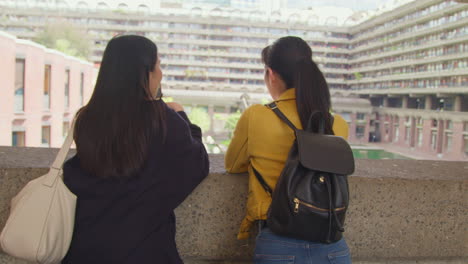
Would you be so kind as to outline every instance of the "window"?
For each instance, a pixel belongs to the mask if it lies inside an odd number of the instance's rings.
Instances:
[[[69,121],[64,121],[63,123],[62,130],[62,135],[64,139],[67,136],[69,129],[70,124]]]
[[[65,72],[65,85],[64,89],[65,101],[65,108],[68,109],[69,107],[70,102],[69,99],[70,80],[70,71],[68,68]]]
[[[340,113],[340,114],[347,123],[350,123],[351,121],[351,113],[349,112],[344,112]]]
[[[45,65],[44,70],[44,80],[43,99],[43,105],[44,109],[50,109],[50,94],[51,76],[51,65]]]
[[[408,145],[411,137],[411,127],[406,127],[405,130],[406,134],[405,132],[405,141]]]
[[[453,130],[453,122],[451,121],[446,121],[446,130]]]
[[[80,76],[80,105],[82,106],[84,103],[84,73],[81,73]]]
[[[226,113],[226,107],[224,106],[214,106],[214,112],[217,113]]]
[[[356,129],[356,138],[360,139],[364,137],[365,131],[365,127],[363,126],[357,126]]]
[[[394,128],[394,136],[393,140],[394,142],[398,142],[399,138],[399,125],[395,125]]]
[[[468,155],[468,136],[465,136],[464,141],[464,151],[465,155]]]
[[[462,131],[467,132],[468,132],[468,122],[464,122],[464,130]]]
[[[15,93],[14,102],[14,111],[17,112],[24,112],[24,102],[25,80],[25,60],[23,59],[16,59],[15,72],[15,88],[14,95]]]
[[[239,108],[232,106],[230,108],[230,113],[235,113],[239,111]]]
[[[447,133],[446,135],[445,146],[445,150],[446,152],[450,152],[452,149],[452,133]]]
[[[423,133],[421,128],[418,128],[417,141],[418,147],[421,147],[423,142]]]
[[[50,147],[51,131],[51,130],[50,126],[42,126],[42,132],[41,141],[41,145],[44,147]]]
[[[436,131],[432,131],[431,134],[431,146],[432,150],[436,150],[437,146],[437,133]]]
[[[365,114],[363,113],[357,113],[357,117],[356,115],[357,120],[365,120]]]
[[[24,147],[25,145],[25,132],[23,131],[13,131],[12,134],[12,146],[19,147]]]
[[[422,118],[418,118],[417,120],[417,124],[418,128],[419,126],[423,126],[423,119]]]

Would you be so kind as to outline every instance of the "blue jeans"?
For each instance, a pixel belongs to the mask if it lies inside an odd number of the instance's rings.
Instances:
[[[256,242],[254,261],[255,264],[351,264],[351,259],[349,249],[344,239],[341,240],[332,244],[315,243],[307,241],[284,237],[273,234],[271,230],[267,227],[263,227],[260,231],[257,237]]]

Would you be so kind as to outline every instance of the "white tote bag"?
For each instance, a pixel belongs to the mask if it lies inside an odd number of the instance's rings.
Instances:
[[[26,260],[34,263],[49,264],[58,263],[63,259],[67,252],[71,242],[75,219],[76,197],[65,185],[63,181],[63,176],[62,167],[73,139],[74,121],[67,137],[48,173],[28,183],[11,202],[10,214],[5,226],[0,236],[0,244],[4,252],[12,256]]]

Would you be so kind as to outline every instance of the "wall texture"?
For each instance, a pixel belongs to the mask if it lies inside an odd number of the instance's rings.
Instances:
[[[355,263],[466,263],[468,259],[468,238],[467,234],[468,204],[467,190],[468,184],[468,163],[462,162],[418,161],[410,160],[357,160],[357,170],[350,179],[351,205],[347,219],[345,235],[348,241]],[[188,264],[209,263],[249,263],[254,243],[254,239],[242,241],[236,240],[236,233],[244,212],[247,192],[247,176],[243,174],[231,175],[224,172],[222,155],[211,156],[211,174],[176,211],[178,224],[177,246]],[[0,147],[0,229],[4,224],[8,213],[9,201],[27,181],[45,173],[57,150],[34,148],[18,148]],[[4,255],[0,255],[0,263],[20,263]]]

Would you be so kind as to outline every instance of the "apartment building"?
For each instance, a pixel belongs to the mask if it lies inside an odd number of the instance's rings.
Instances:
[[[60,147],[68,131],[72,119],[76,111],[85,104],[91,95],[93,88],[95,69],[92,64],[44,47],[31,41],[19,39],[9,34],[0,31],[0,116],[0,145],[13,146],[46,147]]]
[[[450,1],[415,1],[350,28],[349,33],[353,35],[350,45],[350,78],[348,82],[349,90],[363,98],[368,98],[373,106],[371,119],[373,130],[369,135],[369,139],[390,144],[396,148],[404,149],[408,152],[423,153],[429,156],[450,159],[466,160],[468,156],[468,5]]]
[[[268,6],[263,6],[267,1],[236,1],[247,5],[254,4],[265,8],[247,9],[226,6],[226,1],[189,1],[190,5],[167,3],[163,1],[43,1],[29,0],[25,2],[0,0],[0,28],[23,39],[31,39],[48,24],[66,21],[87,32],[94,50],[89,60],[99,65],[107,41],[115,35],[130,33],[144,35],[158,43],[164,73],[163,92],[190,106],[203,106],[211,116],[237,111],[245,103],[260,103],[269,100],[263,82],[263,66],[260,60],[260,50],[281,36],[296,35],[306,40],[312,48],[314,59],[323,71],[332,91],[334,112],[343,115],[350,125],[350,141],[354,143],[382,142],[409,152],[439,158],[467,160],[468,153],[468,5],[451,0],[427,0],[411,1],[393,9],[378,13],[354,13],[341,9],[328,13],[319,9],[297,10],[284,8],[285,1],[274,1]],[[215,136],[223,130],[213,124],[209,132]]]

